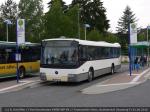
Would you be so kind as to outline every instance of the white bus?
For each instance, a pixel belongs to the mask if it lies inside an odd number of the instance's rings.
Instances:
[[[42,41],[41,59],[40,72],[40,76],[41,80],[46,81],[51,81],[72,82],[79,82],[85,80],[91,81],[94,78],[103,74],[110,73],[114,74],[113,73],[118,69],[121,67],[121,58],[120,51],[121,47],[120,44],[116,43],[113,44],[105,42],[98,42],[90,41],[75,39],[63,39],[60,38],[56,39],[47,39]]]

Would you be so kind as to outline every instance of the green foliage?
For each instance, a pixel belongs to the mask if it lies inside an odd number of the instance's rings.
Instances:
[[[115,35],[109,32],[105,35],[105,41],[112,43],[118,43],[119,41],[118,37]]]
[[[94,30],[90,31],[90,32],[87,36],[87,40],[96,41],[103,41],[104,39],[102,34],[100,34],[98,30]]]
[[[67,12],[66,14],[67,16],[70,20],[70,25],[72,26],[70,30],[71,30],[72,34],[71,32],[70,38],[71,36],[73,38],[78,37],[78,10],[79,8],[76,4],[75,6],[70,8]]]
[[[3,5],[1,5],[0,10],[1,14],[0,17],[0,40],[6,40],[6,24],[4,24],[2,20],[9,19],[13,22],[13,24],[9,26],[9,34],[11,37],[9,36],[9,41],[16,41],[16,19],[18,18],[25,19],[26,24],[25,33],[26,41],[36,42],[40,42],[42,39],[51,38],[57,38],[61,36],[64,36],[72,38],[78,38],[78,33],[79,27],[80,25],[80,31],[81,39],[85,39],[85,35],[84,24],[89,24],[91,27],[87,29],[87,38],[88,40],[99,41],[103,41],[107,40],[114,41],[111,37],[113,36],[111,35],[104,36],[104,35],[109,27],[109,22],[106,17],[106,10],[103,6],[103,2],[100,1],[102,0],[72,0],[72,4],[68,5],[62,0],[52,0],[48,3],[49,5],[49,10],[47,13],[43,14],[43,9],[42,0],[20,0],[19,4],[18,5],[18,12],[17,9],[17,4],[11,0],[7,0],[7,2]],[[80,17],[78,21],[78,19],[79,15]]]
[[[6,36],[6,32],[5,29],[4,29],[6,25],[2,22],[0,20],[0,41],[6,41],[5,34]]]
[[[63,15],[63,12],[61,6],[60,0],[55,0],[52,5],[50,9],[46,14],[46,19],[45,28],[47,29],[45,29],[47,37],[45,38],[55,38],[63,35],[61,34],[63,33],[62,30],[64,29],[60,28],[65,25],[66,24],[64,24],[67,18]]]
[[[5,20],[7,19],[12,20],[12,22],[15,23],[15,21],[13,21],[14,20],[17,18],[17,5],[14,1],[13,3],[13,0],[7,0],[4,5],[3,3],[0,7],[0,11],[1,13],[0,14],[2,19]]]
[[[0,28],[2,33],[0,35],[0,40],[6,41],[6,23],[4,23],[4,19],[5,20],[9,19],[11,21],[12,25],[9,25],[8,28],[8,37],[9,35],[8,40],[11,41],[16,41],[16,24],[15,26],[16,21],[15,21],[17,17],[17,5],[14,1],[13,3],[13,0],[7,0],[4,5],[3,3],[0,7],[0,19],[2,23],[1,24],[1,28]]]
[[[32,41],[32,40],[36,41],[40,41],[41,39],[40,35],[43,31],[43,29],[41,29],[43,24],[42,15],[43,17],[43,9],[42,0],[20,0],[18,7],[19,9],[19,18],[27,20],[26,21],[26,40],[28,41]]]
[[[117,29],[119,40],[122,47],[122,50],[125,52],[127,52],[128,48],[128,40],[129,42],[128,37],[128,31],[129,23],[135,23],[136,21],[135,13],[134,15],[133,12],[132,12],[130,7],[128,6],[126,6],[126,7],[121,18],[118,20],[118,24]]]
[[[63,11],[67,10],[68,7],[65,2],[61,0],[61,2],[60,0],[61,6]],[[49,7],[50,8],[51,8],[55,1],[56,0],[52,0],[48,3]]]
[[[147,41],[147,32],[147,28],[143,29],[141,28],[138,32],[138,38],[137,36],[138,41]],[[150,30],[148,30],[148,35],[149,37],[148,38],[150,38]]]
[[[86,23],[90,25],[90,27],[91,25],[90,30],[92,30],[96,28],[99,32],[104,33],[109,27],[109,20],[107,20],[106,16],[105,12],[106,14],[106,11],[104,7],[103,6],[103,2],[100,1],[102,0],[92,0],[94,1],[88,0],[73,0],[71,6],[73,6],[77,4],[81,5],[80,6],[80,17],[81,25],[85,24]]]
[[[127,34],[128,33],[128,29],[129,23],[135,23],[136,21],[135,13],[134,15],[133,12],[132,12],[130,7],[128,5],[125,9],[124,13],[123,11],[123,16],[119,19],[118,24],[117,31],[118,33]]]
[[[78,8],[77,6],[73,7],[66,13],[63,12],[62,7],[63,7],[61,3],[63,2],[60,0],[56,0],[52,2],[53,4],[51,6],[50,10],[47,12],[45,16],[46,20],[45,25],[45,29],[47,37],[44,38],[57,38],[61,36],[64,36],[73,38],[77,37],[78,26],[77,25],[77,14]]]
[[[99,31],[95,29],[95,30],[90,31],[87,35],[87,40],[96,41],[104,41],[112,43],[120,42],[118,40],[118,37],[112,33],[109,32],[105,34],[99,33]],[[82,39],[84,39],[83,36]],[[84,36],[85,38],[85,35]]]
[[[147,37],[146,37],[145,33],[140,33],[138,36],[138,41],[146,41]]]

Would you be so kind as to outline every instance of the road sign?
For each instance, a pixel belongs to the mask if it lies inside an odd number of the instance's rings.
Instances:
[[[23,19],[18,19],[17,22],[17,44],[21,44],[25,43],[25,20]]]
[[[137,25],[135,23],[131,23],[130,26],[130,44],[137,43]]]

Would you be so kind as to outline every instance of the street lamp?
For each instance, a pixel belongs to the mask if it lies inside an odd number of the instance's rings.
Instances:
[[[7,19],[3,22],[6,23],[6,31],[7,39],[6,39],[8,43],[8,25],[11,25],[12,24],[10,20],[8,19]]]
[[[89,24],[85,24],[84,28],[85,26],[85,41],[86,39],[86,29],[90,27],[90,25]]]

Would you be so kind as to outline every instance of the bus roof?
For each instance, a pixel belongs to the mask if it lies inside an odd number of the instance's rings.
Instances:
[[[56,38],[54,39],[46,39],[41,41],[45,42],[43,41],[48,41],[61,40],[71,41],[75,41],[79,42],[80,45],[86,45],[95,46],[99,46],[112,47],[121,47],[119,43],[110,43],[103,41],[94,41],[82,40],[78,39],[64,38]]]

